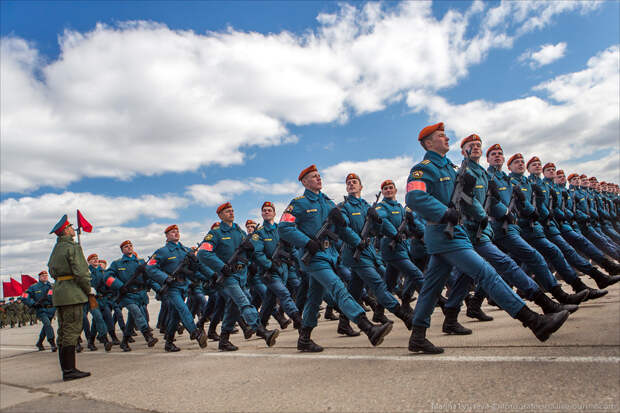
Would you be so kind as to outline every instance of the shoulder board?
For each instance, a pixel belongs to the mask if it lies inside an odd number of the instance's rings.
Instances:
[[[252,238],[253,241],[258,241],[260,238],[258,234],[254,233],[253,233],[251,238]]]
[[[213,235],[212,233],[208,233],[204,238],[204,241],[211,241],[209,240],[213,239]]]
[[[427,159],[426,159],[422,161],[421,160],[420,164],[425,165],[429,164],[431,161]]]
[[[260,226],[255,230],[257,231],[261,230],[265,227],[261,225],[262,226]]]
[[[297,200],[305,198],[306,197],[302,195],[302,196],[295,197],[294,200]]]

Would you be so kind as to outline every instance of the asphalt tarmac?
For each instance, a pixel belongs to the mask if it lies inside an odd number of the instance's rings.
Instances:
[[[36,351],[34,345],[41,325],[0,330],[0,411],[5,412],[327,412],[465,412],[469,411],[510,412],[620,412],[620,283],[609,288],[609,294],[600,299],[583,303],[562,328],[545,343],[540,343],[531,332],[498,308],[486,305],[482,308],[496,319],[491,322],[474,322],[462,313],[458,319],[475,333],[468,336],[448,336],[441,332],[442,315],[439,309],[434,313],[428,339],[447,350],[441,355],[411,354],[407,349],[409,333],[401,322],[393,317],[394,327],[381,346],[373,349],[365,336],[349,338],[336,334],[337,321],[321,320],[311,337],[326,348],[323,353],[307,354],[296,351],[297,332],[290,327],[280,333],[276,346],[268,349],[263,340],[255,337],[246,341],[240,333],[230,337],[240,352],[218,353],[216,342],[210,341],[205,351],[189,339],[187,332],[177,337],[178,353],[164,353],[162,335],[154,348],[149,349],[141,336],[136,337],[132,352],[124,353],[116,346],[107,354],[101,344],[96,352],[86,350],[77,357],[78,368],[92,372],[92,377],[70,382],[62,382],[56,353]],[[159,303],[152,299],[149,309],[152,318],[156,319]]]

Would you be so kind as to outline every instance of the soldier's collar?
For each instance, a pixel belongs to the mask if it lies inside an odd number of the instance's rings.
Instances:
[[[313,192],[308,189],[307,188],[304,192],[304,197],[310,199],[311,201],[315,201],[318,200],[321,194],[321,192],[320,192],[317,194]]]
[[[171,250],[174,249],[181,245],[180,241],[176,243],[171,241],[167,241],[166,245],[170,251]]]
[[[262,225],[262,227],[263,227],[270,230],[276,227],[276,224],[275,220],[273,224],[270,224],[265,221],[264,221]]]
[[[446,156],[442,156],[439,154],[433,151],[427,151],[424,157],[424,159],[430,160],[432,162],[439,167],[443,167],[447,165],[448,163],[452,164],[451,163],[447,158]]]
[[[230,226],[224,222],[221,222],[219,229],[224,232],[228,232],[232,230],[236,225],[234,222]]]

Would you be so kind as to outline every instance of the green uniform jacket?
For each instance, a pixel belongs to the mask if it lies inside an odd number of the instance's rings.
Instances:
[[[87,295],[91,291],[90,278],[90,274],[87,263],[80,245],[73,241],[72,237],[64,235],[57,238],[57,242],[50,256],[48,263],[49,273],[56,281],[54,284],[52,300],[55,307],[67,305],[79,304],[87,302]],[[59,280],[57,278],[73,274],[74,278],[69,280]]]

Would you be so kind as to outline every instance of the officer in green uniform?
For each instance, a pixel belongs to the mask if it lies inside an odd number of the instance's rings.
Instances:
[[[75,352],[77,342],[82,330],[82,324],[83,304],[88,301],[96,303],[93,290],[90,285],[90,274],[87,263],[80,245],[74,242],[75,232],[65,214],[54,227],[51,232],[57,235],[57,240],[48,262],[49,273],[55,280],[52,298],[53,304],[58,310],[58,327],[57,336],[59,351],[59,359],[64,381],[72,380],[90,376],[90,372],[83,372],[75,368],[76,359]]]
[[[5,300],[1,298],[0,303],[0,328],[3,328],[8,322],[8,317],[6,311],[5,304]]]

